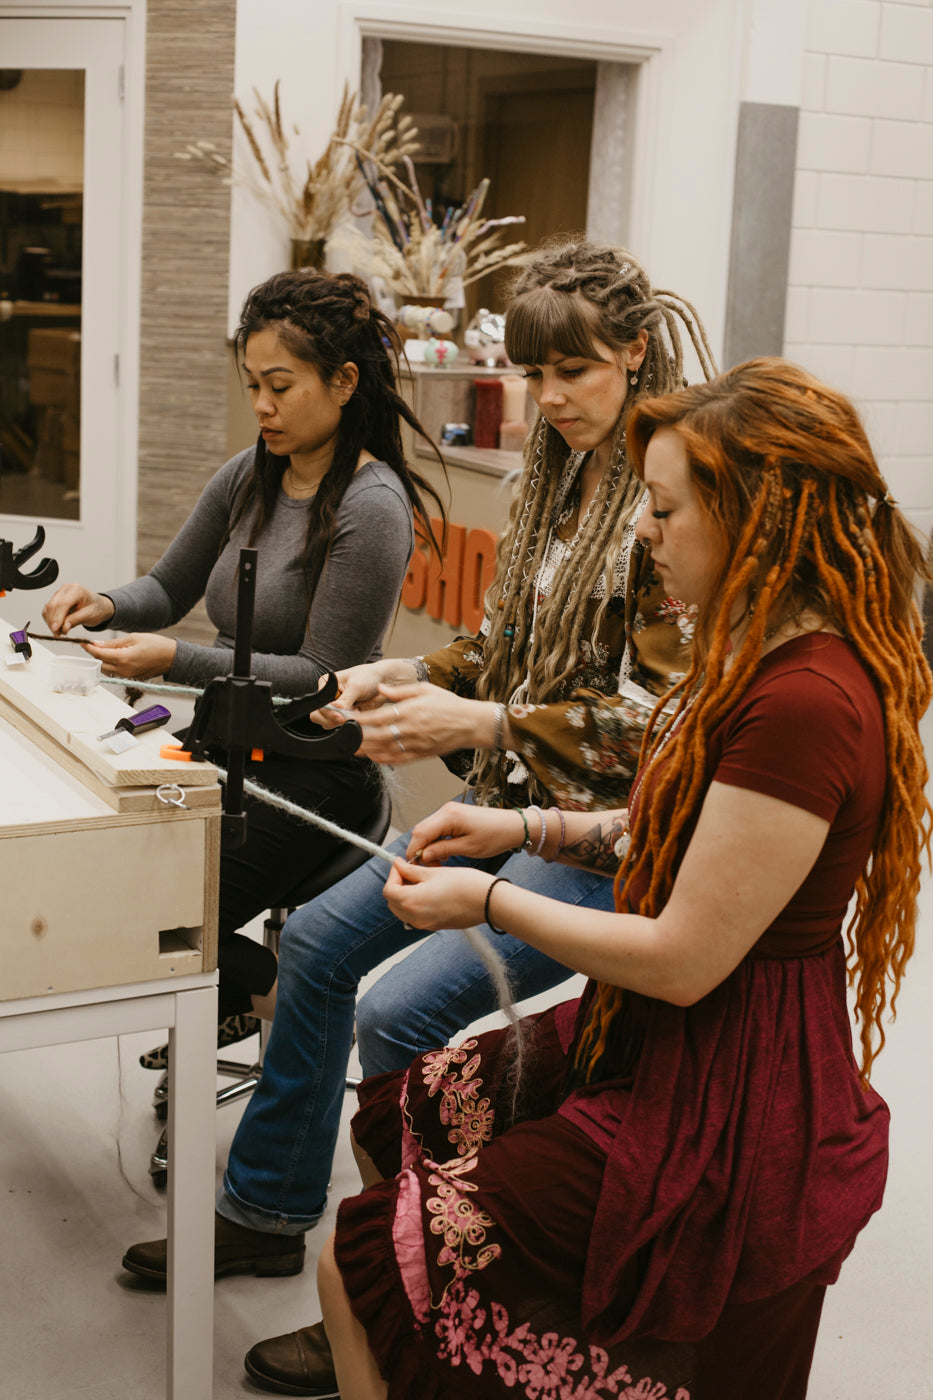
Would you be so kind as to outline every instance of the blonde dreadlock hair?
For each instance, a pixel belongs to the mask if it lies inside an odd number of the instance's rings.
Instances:
[[[647,349],[634,386],[630,383],[614,436],[609,469],[604,473],[567,563],[555,578],[549,596],[542,600],[532,629],[534,589],[546,555],[550,528],[567,494],[567,466],[580,458],[540,413],[526,443],[524,470],[516,489],[506,529],[498,544],[497,573],[486,598],[489,626],[484,648],[485,666],[477,687],[478,699],[509,699],[528,678],[527,701],[542,704],[562,698],[567,680],[579,666],[585,601],[595,593],[600,599],[594,625],[598,626],[611,598],[614,572],[644,490],[626,461],[623,422],[628,409],[648,394],[666,393],[683,385],[683,349],[677,320],[685,325],[706,379],[716,372],[705,331],[693,307],[674,293],[653,290],[642,266],[625,250],[581,241],[543,248],[512,283],[505,338],[507,354],[515,364],[541,365],[553,350],[567,357],[606,358],[596,342],[618,354],[647,331]],[[477,750],[471,776],[479,803],[493,801],[505,790],[507,758],[491,750]],[[533,777],[527,786],[533,801],[547,796]]]
[[[884,803],[871,859],[857,882],[855,909],[847,930],[849,975],[860,1032],[863,1083],[886,1040],[881,1018],[890,1001],[892,1016],[906,963],[913,952],[922,852],[929,854],[931,809],[923,793],[928,774],[917,726],[931,696],[931,676],[921,648],[922,625],[915,599],[918,582],[929,577],[921,545],[889,496],[857,412],[846,398],[787,361],[763,357],[739,366],[713,382],[637,406],[627,425],[632,470],[643,476],[646,447],[658,428],[674,428],[686,447],[693,483],[721,540],[722,566],[699,613],[691,670],[673,693],[681,696],[675,714],[653,736],[648,728],[642,751],[642,791],[652,790],[635,812],[628,855],[617,878],[617,906],[624,907],[626,887],[648,887],[635,912],[656,917],[670,895],[680,857],[679,838],[705,794],[707,739],[750,685],[767,635],[804,612],[836,627],[852,644],[876,685],[883,708],[887,773]],[[576,1061],[592,1076],[625,993],[601,983]],[[744,602],[744,635],[732,653],[733,630]]]

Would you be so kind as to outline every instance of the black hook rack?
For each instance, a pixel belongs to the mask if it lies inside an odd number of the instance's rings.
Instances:
[[[42,558],[31,572],[22,572],[22,565],[41,549],[45,541],[46,533],[43,526],[38,525],[31,541],[15,551],[11,541],[0,538],[0,595],[17,590],[32,590],[42,588],[54,583],[58,576],[59,568],[57,561],[47,558]]]

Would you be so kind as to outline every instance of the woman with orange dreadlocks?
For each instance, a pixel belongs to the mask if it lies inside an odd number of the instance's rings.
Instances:
[[[924,554],[890,498],[852,404],[789,363],[762,358],[704,385],[637,404],[627,422],[628,453],[650,496],[638,528],[670,593],[699,608],[694,657],[673,715],[650,728],[627,812],[592,815],[449,805],[414,829],[410,854],[422,863],[397,862],[385,890],[393,912],[423,930],[488,922],[590,976],[582,1001],[541,1014],[531,1022],[531,1067],[517,1091],[508,1078],[515,1051],[507,1032],[492,1032],[417,1059],[406,1073],[366,1081],[354,1127],[366,1191],[341,1205],[335,1236],[322,1255],[318,1282],[342,1400],[642,1396],[686,1400],[799,1400],[804,1397],[824,1292],[883,1196],[889,1113],[867,1080],[913,944],[922,851],[930,842],[919,720],[931,693],[914,593]],[[617,871],[617,913],[570,908],[472,868],[438,866],[449,855],[484,856],[520,845],[529,826],[541,857]],[[843,923],[853,893],[847,957],[862,1045],[858,1069],[847,1011]]]

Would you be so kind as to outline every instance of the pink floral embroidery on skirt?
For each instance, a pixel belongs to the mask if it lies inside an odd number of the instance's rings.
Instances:
[[[500,1303],[482,1304],[479,1293],[460,1284],[447,1291],[443,1315],[435,1325],[439,1357],[454,1367],[464,1365],[478,1377],[491,1366],[503,1384],[528,1400],[629,1400],[690,1400],[690,1392],[681,1386],[672,1394],[664,1382],[645,1377],[635,1380],[625,1364],[610,1371],[608,1354],[601,1348],[550,1332],[538,1335],[525,1323],[512,1329],[508,1310]]]

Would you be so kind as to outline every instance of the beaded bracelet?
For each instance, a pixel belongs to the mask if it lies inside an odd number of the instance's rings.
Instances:
[[[534,855],[539,856],[544,848],[547,840],[547,813],[542,808],[541,813],[541,835],[537,847],[535,848]]]
[[[527,809],[531,812],[536,812],[539,816],[541,823],[541,833],[537,845],[531,854],[537,856],[540,854],[545,844],[547,836],[547,828],[546,813],[538,806],[533,804]],[[528,847],[531,844],[529,838]]]
[[[497,927],[492,921],[490,909],[490,901],[493,890],[498,883],[512,883],[507,877],[496,877],[490,883],[488,887],[484,903],[484,921],[493,933],[501,936],[506,934],[507,930]]]

